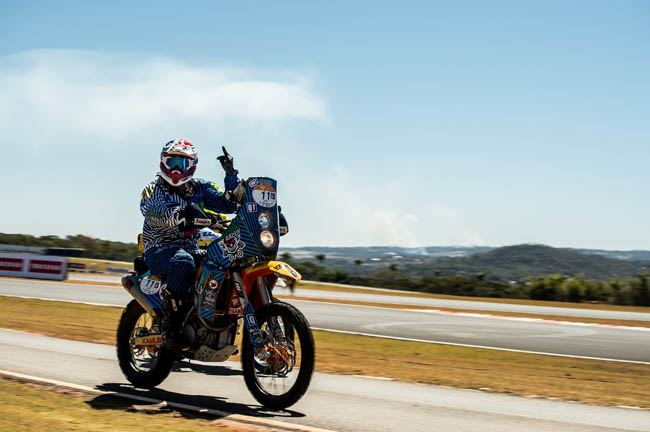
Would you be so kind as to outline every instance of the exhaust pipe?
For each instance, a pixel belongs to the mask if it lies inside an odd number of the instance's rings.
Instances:
[[[140,287],[135,278],[132,274],[128,274],[122,278],[121,282],[126,291],[144,308],[146,312],[152,316],[157,319],[158,315],[153,305],[143,292],[142,292]]]

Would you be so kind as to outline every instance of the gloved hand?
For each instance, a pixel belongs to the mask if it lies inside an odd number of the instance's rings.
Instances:
[[[233,163],[234,162],[233,158],[227,151],[223,145],[222,147],[223,155],[218,157],[217,158],[221,164],[221,165],[225,172],[229,176],[235,174],[235,171]]]
[[[180,222],[178,227],[180,231],[184,232],[186,236],[196,234],[196,226],[210,226],[211,220],[201,208],[196,203],[192,203],[187,205],[184,209],[181,209],[178,215],[179,221]]]

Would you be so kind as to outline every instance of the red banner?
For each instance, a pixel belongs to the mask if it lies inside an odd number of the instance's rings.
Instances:
[[[22,270],[24,259],[20,258],[14,258],[0,257],[0,271],[18,272],[22,272]]]
[[[63,272],[64,266],[63,268],[64,263],[59,261],[39,260],[30,260],[29,265],[29,272],[35,273],[54,274],[59,274]]]

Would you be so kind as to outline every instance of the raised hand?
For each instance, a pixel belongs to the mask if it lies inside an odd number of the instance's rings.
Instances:
[[[221,165],[225,172],[229,176],[235,174],[234,164],[234,160],[232,156],[228,153],[224,146],[222,146],[223,155],[218,157],[217,158],[221,164]]]

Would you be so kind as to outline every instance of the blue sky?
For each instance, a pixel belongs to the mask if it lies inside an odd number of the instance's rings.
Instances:
[[[229,147],[243,176],[266,175],[278,178],[280,199],[292,229],[285,246],[318,245],[503,245],[530,242],[560,246],[617,249],[650,249],[648,163],[650,136],[650,3],[644,1],[498,2],[285,2],[242,4],[219,2],[4,2],[0,6],[0,131],[12,156],[0,174],[6,211],[0,212],[0,232],[65,235],[79,233],[130,242],[142,226],[137,204],[142,187],[154,177],[160,148],[166,140],[182,136],[198,145],[200,177],[223,181],[214,159],[221,144]]]

